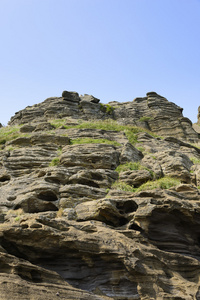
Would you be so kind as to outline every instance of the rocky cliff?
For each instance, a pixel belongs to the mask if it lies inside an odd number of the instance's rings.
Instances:
[[[191,121],[182,115],[182,108],[153,92],[148,93],[145,98],[136,98],[131,102],[102,104],[99,99],[89,95],[79,96],[78,93],[64,91],[61,98],[49,98],[40,103],[17,112],[11,119],[8,126],[0,128],[0,282],[0,299],[30,300],[77,299],[148,299],[200,299],[200,145],[199,134],[193,128]]]

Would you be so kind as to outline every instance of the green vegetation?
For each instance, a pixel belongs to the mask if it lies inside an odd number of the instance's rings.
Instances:
[[[134,187],[129,185],[124,182],[120,181],[116,181],[112,186],[112,188],[124,191],[130,192],[134,192],[136,191],[136,187],[135,189]]]
[[[76,138],[78,139],[73,139],[71,140],[71,144],[83,144],[94,143],[98,143],[109,144],[117,146],[121,146],[121,144],[115,141],[113,141],[106,139],[101,139],[85,138]]]
[[[127,162],[129,163],[119,165],[116,169],[117,172],[120,173],[126,171],[132,170],[136,170],[145,169],[145,167],[144,167],[139,163],[141,162]]]
[[[123,125],[119,124],[114,120],[111,119],[102,121],[94,121],[96,120],[82,122],[78,125],[74,125],[68,126],[64,125],[65,121],[65,119],[57,119],[59,120],[54,120],[50,123],[58,128],[58,127],[63,126],[67,129],[71,128],[84,129],[96,129],[105,130],[120,131],[124,131],[130,143],[135,144],[137,141],[137,134],[140,132],[150,132],[148,133],[152,135],[154,134],[145,129],[134,126],[128,125]],[[108,109],[110,109],[109,107],[108,105]]]
[[[108,104],[105,104],[105,105],[101,103],[100,104],[100,108],[101,110],[109,115],[111,115],[113,112],[115,108]]]
[[[137,141],[137,134],[141,132],[146,132],[155,137],[159,137],[157,135],[153,133],[146,129],[130,125],[122,125],[118,123],[114,120],[112,119],[96,121],[97,120],[89,121],[83,121],[79,120],[80,124],[76,125],[63,125],[66,123],[66,119],[56,119],[51,121],[51,125],[56,126],[54,127],[58,128],[62,126],[66,129],[74,128],[81,129],[96,129],[112,131],[123,131],[131,144],[135,144]],[[102,103],[102,107],[103,107],[109,111],[114,108],[108,105],[103,105]]]
[[[123,125],[119,124],[114,120],[110,119],[101,121],[98,121],[92,120],[94,121],[87,121],[83,122],[76,126],[73,126],[73,127],[81,129],[98,129],[105,130],[120,131],[124,131],[128,126]]]
[[[116,171],[120,174],[122,172],[133,170],[145,170],[149,171],[149,172],[151,175],[153,179],[155,177],[155,173],[151,170],[144,166],[142,166],[140,162],[127,162],[129,163],[122,164],[118,166],[115,170]]]
[[[143,122],[147,121],[152,120],[152,117],[151,117],[144,116],[140,118],[139,121]]]
[[[49,167],[56,166],[60,163],[60,157],[62,153],[62,147],[60,146],[57,151],[58,156],[53,158],[49,165]]]
[[[111,115],[113,112],[115,108],[108,104],[104,105],[106,106],[106,113]]]
[[[0,145],[4,145],[6,142],[14,139],[19,137],[20,136],[24,136],[24,134],[20,133],[19,130],[21,126],[8,126],[4,127],[1,127],[0,130]]]
[[[195,164],[200,164],[200,159],[199,159],[195,157],[191,157],[190,160]]]
[[[64,125],[66,121],[65,119],[55,119],[50,122],[50,124],[56,128],[58,128],[62,126],[66,127],[67,129],[67,126],[64,126]]]
[[[9,210],[8,211],[6,214],[9,218],[12,217],[14,217],[14,221],[17,222],[21,220],[22,216],[23,214],[24,216],[24,212],[22,208],[20,208],[16,210],[11,209]]]
[[[141,146],[135,148],[138,148],[136,149],[142,152],[146,151],[145,150],[145,148],[143,147],[139,147]]]
[[[200,149],[200,144],[198,143],[189,143],[190,145],[199,149]],[[199,126],[200,126],[200,125],[199,124]]]
[[[50,167],[53,166],[57,166],[59,164],[60,160],[60,158],[58,157],[54,157],[56,158],[53,158],[49,165]]]
[[[125,183],[126,182],[116,181],[112,186],[112,188],[118,189],[124,191],[134,192],[138,192],[146,190],[152,190],[157,188],[164,189],[168,189],[172,187],[175,187],[181,183],[179,179],[174,178],[170,177],[164,177],[153,181],[149,181],[143,184],[139,187],[138,188],[134,188],[134,187]]]
[[[73,128],[82,129],[96,129],[107,130],[120,131],[124,131],[130,143],[134,143],[133,144],[137,142],[137,137],[136,135],[140,132],[147,132],[153,136],[156,137],[159,137],[146,129],[134,126],[128,125],[122,125],[118,123],[115,120],[111,119],[100,121],[94,121],[96,120],[90,121],[84,121],[77,125],[70,125],[68,126],[64,125],[66,121],[65,119],[56,119],[51,121],[51,125],[55,126],[57,128],[63,126],[67,129]],[[110,108],[109,104],[107,104],[108,110],[110,110]]]
[[[161,178],[154,181],[149,181],[141,185],[137,190],[137,191],[150,190],[158,188],[164,189],[168,189],[172,187],[175,187],[181,183],[179,179],[171,177],[166,177],[168,176]]]

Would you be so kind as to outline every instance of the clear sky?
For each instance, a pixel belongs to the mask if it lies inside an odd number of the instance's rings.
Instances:
[[[148,91],[154,91],[180,106],[184,108],[183,114],[195,123],[197,119],[197,112],[200,105],[200,0],[0,0],[0,122],[5,125],[10,118],[15,112],[53,96],[61,96],[63,90],[75,91],[81,94],[91,94],[100,99],[104,103],[111,101],[131,101],[136,97],[144,97]]]

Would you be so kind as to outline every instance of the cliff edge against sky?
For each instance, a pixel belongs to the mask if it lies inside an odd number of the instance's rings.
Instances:
[[[75,92],[64,91],[61,97],[53,97],[18,112],[11,119],[8,126],[0,128],[0,267],[0,299],[33,300],[74,299],[116,299],[120,300],[131,299],[180,299],[185,300],[200,299],[200,142],[197,123],[194,129],[191,121],[182,115],[182,108],[153,92],[147,93],[146,97],[137,98],[130,102],[101,104],[99,99],[89,95],[80,96]]]

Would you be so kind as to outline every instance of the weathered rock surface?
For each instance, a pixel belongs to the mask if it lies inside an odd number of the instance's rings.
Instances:
[[[153,92],[147,94],[146,98],[137,98],[132,102],[123,103],[113,102],[108,105],[102,105],[99,99],[89,95],[80,96],[74,92],[64,91],[61,98],[50,98],[41,103],[20,111],[12,118],[8,127],[0,129],[0,299],[5,300],[16,299],[33,300],[59,299],[130,300],[137,299],[146,300],[178,299],[187,300],[200,299],[200,162],[199,135],[192,127],[191,122],[182,116],[182,109]]]
[[[31,122],[46,122],[50,119],[72,117],[75,119],[81,119],[88,120],[97,119],[101,120],[108,119],[114,119],[123,124],[128,124],[146,128],[159,135],[164,136],[169,136],[178,137],[193,142],[198,142],[198,133],[193,129],[191,121],[187,118],[183,117],[182,113],[183,109],[154,92],[149,92],[146,97],[140,98],[136,98],[131,102],[120,103],[115,101],[105,105],[99,103],[100,100],[90,95],[79,96],[76,92],[63,91],[62,97],[47,98],[44,102],[30,106],[16,113],[14,117],[11,118],[9,125],[30,123]]]

